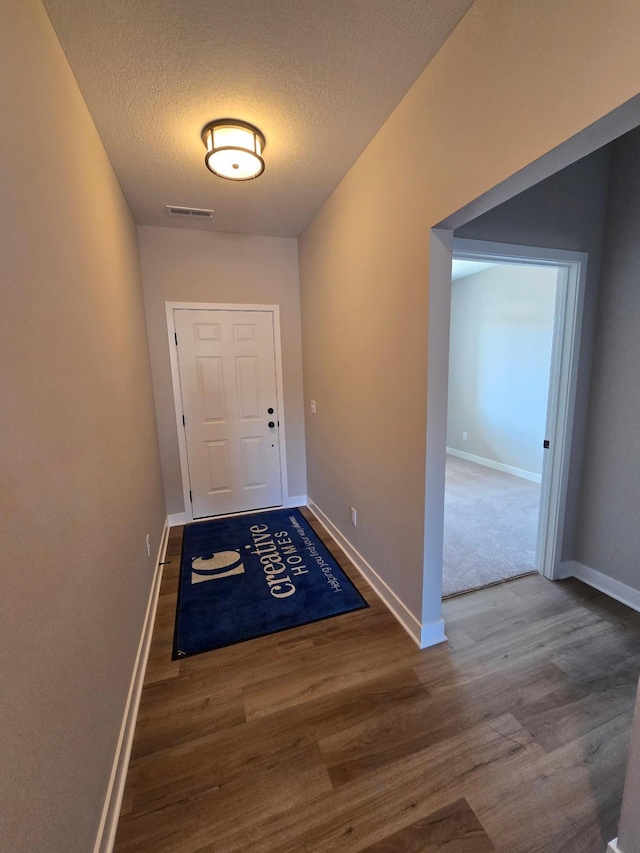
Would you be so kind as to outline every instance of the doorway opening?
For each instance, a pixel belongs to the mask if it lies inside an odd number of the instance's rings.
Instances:
[[[452,285],[449,292],[450,318],[443,552],[443,593],[445,597],[536,571],[551,579],[556,576],[561,552],[587,255],[580,253],[457,239],[453,241]]]

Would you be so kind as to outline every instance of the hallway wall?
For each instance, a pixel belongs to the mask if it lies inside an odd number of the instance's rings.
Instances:
[[[601,0],[477,0],[435,57],[300,237],[305,396],[318,401],[318,415],[307,417],[308,493],[375,570],[394,602],[411,614],[420,629],[437,624],[440,614],[438,567],[434,564],[424,573],[426,451],[430,229],[514,176],[640,92],[637,40],[640,34],[640,6],[632,0],[617,4],[615,17]],[[349,506],[358,508],[358,528],[349,526]],[[550,156],[544,162],[547,176],[555,170]]]
[[[110,775],[140,636],[165,515],[162,491],[135,226],[111,166],[40,0],[7,0],[0,5],[0,161],[2,165],[2,204],[0,208],[0,284],[3,294],[0,343],[0,517],[2,521],[2,569],[0,573],[0,647],[2,679],[0,689],[0,850],[15,853],[89,853],[93,848]],[[152,558],[147,556],[145,534],[151,535]]]
[[[298,259],[296,239],[258,236],[152,226],[139,226],[141,261],[163,476],[167,510],[169,514],[184,512],[184,504],[168,343],[165,302],[172,301],[215,303],[276,304],[280,306],[289,496],[306,495],[306,475]]]
[[[596,331],[579,515],[576,539],[575,558],[580,562],[640,591],[640,528],[638,521],[640,513],[640,128],[613,142]]]

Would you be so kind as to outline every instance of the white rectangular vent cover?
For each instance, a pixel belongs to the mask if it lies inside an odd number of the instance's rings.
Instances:
[[[185,207],[167,205],[166,208],[167,212],[171,215],[184,216],[190,216],[204,218],[212,218],[214,211],[215,210],[189,208]]]

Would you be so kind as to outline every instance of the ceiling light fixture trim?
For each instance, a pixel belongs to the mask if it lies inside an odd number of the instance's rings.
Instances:
[[[201,132],[202,140],[207,150],[205,157],[205,164],[212,173],[227,180],[242,181],[255,179],[264,172],[265,164],[262,156],[266,143],[265,137],[257,127],[241,120],[225,118],[209,122]]]

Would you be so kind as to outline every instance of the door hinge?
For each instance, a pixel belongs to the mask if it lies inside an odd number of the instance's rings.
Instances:
[[[183,413],[182,417],[183,427],[186,427],[185,417]]]
[[[190,500],[192,503],[192,493],[191,489],[189,493],[190,495]]]
[[[544,440],[543,443],[543,449],[550,449],[550,441],[548,440]]]
[[[178,343],[177,338],[177,334],[178,333],[174,332],[174,338],[176,347]]]

